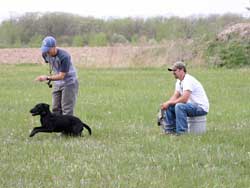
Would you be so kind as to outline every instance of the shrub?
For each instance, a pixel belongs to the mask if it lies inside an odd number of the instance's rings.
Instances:
[[[209,65],[220,67],[225,67],[229,68],[236,67],[240,67],[248,65],[250,65],[250,61],[249,50],[250,46],[249,41],[231,40],[233,41],[220,42],[222,41],[216,41],[209,44],[207,49],[205,53],[206,59]]]
[[[43,36],[37,34],[31,37],[28,45],[30,46],[28,47],[40,47],[43,39]]]
[[[93,34],[90,36],[89,41],[89,46],[105,46],[109,43],[108,42],[106,34],[101,32],[102,33]]]
[[[72,46],[78,47],[82,47],[84,44],[84,40],[82,36],[78,35],[77,35],[73,37]]]
[[[111,43],[114,44],[118,44],[116,43],[120,44],[124,44],[128,43],[128,41],[125,36],[122,36],[124,35],[114,33],[111,38]]]

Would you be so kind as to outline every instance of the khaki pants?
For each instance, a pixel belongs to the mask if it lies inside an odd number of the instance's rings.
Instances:
[[[78,91],[78,82],[76,79],[75,83],[68,85],[64,86],[56,86],[56,84],[53,88],[52,97],[52,112],[54,113],[66,115],[73,115],[74,113],[74,109],[77,97]]]

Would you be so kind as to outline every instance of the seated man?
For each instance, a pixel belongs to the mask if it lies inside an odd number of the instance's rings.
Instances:
[[[166,110],[166,114],[165,118],[166,122],[164,129],[166,134],[176,134],[178,135],[187,132],[188,128],[187,120],[187,116],[193,117],[198,116],[206,115],[209,110],[209,102],[205,91],[201,83],[192,76],[187,74],[186,67],[184,63],[179,61],[174,64],[172,68],[168,68],[168,71],[172,71],[174,76],[177,80],[175,86],[175,91],[171,98],[167,101],[162,104],[161,107],[162,110]]]

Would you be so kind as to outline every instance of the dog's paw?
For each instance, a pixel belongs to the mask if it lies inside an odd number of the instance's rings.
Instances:
[[[33,137],[36,133],[35,131],[32,131],[29,136],[29,137]]]

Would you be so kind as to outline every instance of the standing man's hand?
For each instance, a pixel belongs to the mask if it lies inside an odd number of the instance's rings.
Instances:
[[[38,76],[35,80],[36,81],[41,81],[39,82],[47,81],[48,76],[46,75],[42,75]]]

